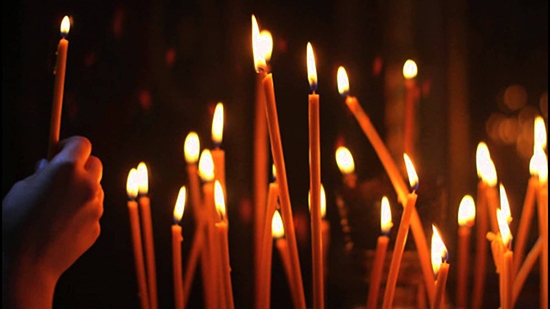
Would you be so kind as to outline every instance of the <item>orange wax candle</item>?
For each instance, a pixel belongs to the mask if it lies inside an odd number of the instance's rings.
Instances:
[[[292,271],[287,241],[284,237],[284,226],[280,215],[277,210],[274,214],[272,222],[272,235],[276,240],[276,246],[280,256],[281,260],[287,279],[289,285],[289,289],[294,308],[297,308],[301,302],[299,293],[296,290],[294,286],[294,282],[292,279]]]
[[[280,203],[283,221],[287,230],[286,233],[290,257],[295,290],[299,294],[300,304],[299,308],[306,308],[300,265],[294,227],[292,211],[286,173],[282,143],[280,135],[277,111],[274,90],[273,78],[271,73],[264,78],[263,84],[266,97],[266,108],[273,160],[278,173],[277,182],[279,186]]]
[[[521,215],[515,240],[514,253],[514,273],[517,273],[523,261],[523,255],[524,257],[526,243],[530,228],[532,227],[531,224],[533,218],[535,206],[535,199],[538,189],[539,184],[538,177],[533,176],[529,179],[526,192]]]
[[[200,185],[198,173],[198,169],[197,164],[200,152],[200,141],[198,136],[196,132],[190,132],[187,136],[185,140],[184,147],[184,152],[185,160],[187,164],[187,172],[189,185],[190,195],[191,204],[193,208],[193,212],[197,223],[201,220],[202,211],[201,206],[202,204],[200,192]]]
[[[224,195],[226,195],[225,166],[225,152],[220,147],[223,137],[224,115],[224,106],[220,101],[216,106],[213,118],[212,127],[211,134],[212,132],[212,138],[215,148],[211,150],[211,154],[213,159],[214,165],[214,174],[215,180],[220,181],[221,184],[224,191]]]
[[[437,309],[444,308],[444,297],[447,279],[450,265],[447,263],[442,263],[440,267],[439,271],[435,285],[436,285],[436,290],[434,304],[431,308]]]
[[[184,305],[188,300],[196,269],[196,267],[199,257],[201,258],[201,269],[203,278],[206,278],[208,273],[207,271],[208,267],[208,257],[205,252],[204,245],[204,238],[205,228],[204,223],[202,226],[196,229],[193,240],[187,263],[184,279],[183,291]],[[205,285],[203,281],[203,289],[205,293],[207,289]]]
[[[150,308],[147,288],[145,268],[141,236],[141,230],[139,220],[138,205],[135,199],[137,197],[138,187],[136,176],[137,176],[137,171],[134,167],[129,174],[127,184],[127,192],[130,199],[127,203],[129,212],[130,226],[131,230],[135,264],[138,287],[138,292],[141,308],[146,309]]]
[[[418,70],[416,63],[412,60],[408,59],[403,66],[403,75],[405,79],[405,93],[406,91],[404,106],[404,122],[403,126],[404,146],[404,152],[414,156],[415,152],[416,130],[416,107],[419,91],[415,80]]]
[[[457,275],[457,287],[456,306],[459,308],[464,308],[468,307],[467,301],[468,299],[468,285],[470,258],[470,246],[471,228],[474,224],[476,212],[475,209],[475,204],[473,198],[469,195],[465,195],[460,204],[458,212],[458,222],[459,226],[458,233],[458,252]]]
[[[512,307],[514,307],[518,297],[529,274],[537,261],[542,250],[542,241],[540,237],[539,237],[526,257],[519,270],[516,274],[514,280],[513,286]]]
[[[492,242],[497,243],[500,248],[500,252],[496,254],[495,260],[499,260],[500,265],[497,265],[497,269],[500,268],[500,283],[501,309],[507,309],[511,308],[513,295],[513,283],[514,279],[513,268],[513,255],[510,249],[511,245],[510,243],[512,238],[507,220],[507,215],[501,209],[497,209],[496,214],[500,233],[500,237],[494,237],[499,239]]]
[[[341,145],[336,151],[335,155],[338,167],[343,176],[343,183],[348,187],[353,189],[356,185],[357,177],[355,173],[355,166],[353,157],[349,149]]]
[[[256,308],[264,308],[269,307],[270,301],[271,268],[273,239],[272,232],[275,225],[278,228],[282,229],[282,221],[279,224],[280,216],[279,212],[275,215],[278,205],[279,189],[277,183],[275,181],[269,185],[268,197],[267,198],[266,218],[263,220],[264,224],[262,234],[262,249],[259,258],[261,259],[259,263],[261,266],[262,281],[260,281],[260,287],[256,287],[259,294],[256,298]],[[276,219],[275,216],[279,216]]]
[[[182,267],[181,244],[183,240],[182,233],[182,228],[179,224],[183,215],[186,199],[186,187],[182,186],[180,189],[174,210],[173,217],[174,215],[174,223],[172,226],[172,236],[173,268],[174,292],[175,309],[183,309],[184,307],[183,278]]]
[[[432,245],[431,257],[433,270],[434,274],[437,278],[435,283],[436,289],[434,300],[431,307],[433,309],[438,309],[444,307],[444,299],[446,284],[447,279],[449,270],[449,264],[447,263],[447,259],[448,253],[445,245],[436,227],[432,224],[432,229],[433,231],[431,243]]]
[[[216,181],[214,190],[215,192],[215,203],[217,211],[219,215],[215,224],[215,228],[218,242],[218,247],[217,256],[219,256],[219,269],[221,278],[221,288],[223,292],[223,302],[220,302],[220,307],[224,308],[233,309],[234,305],[232,287],[230,271],[231,272],[229,251],[228,238],[228,226],[226,216],[225,200],[222,186],[219,181]]]
[[[540,275],[541,279],[540,287],[541,301],[541,308],[548,308],[548,184],[547,180],[543,180],[545,181],[541,181],[541,185],[539,189],[537,202],[538,206],[539,224],[540,236],[542,240],[541,267]]]
[[[66,16],[62,19],[60,30],[62,37],[58,44],[55,71],[54,69],[55,78],[52,109],[50,125],[48,159],[49,161],[55,155],[59,141],[60,130],[62,110],[65,78],[67,56],[69,43],[66,38],[70,29],[70,20],[68,16]]]

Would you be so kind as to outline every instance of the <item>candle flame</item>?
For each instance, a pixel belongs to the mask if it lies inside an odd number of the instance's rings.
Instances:
[[[501,237],[504,246],[508,247],[509,243],[510,242],[512,238],[509,226],[508,227],[506,216],[501,209],[496,209],[497,215],[497,219]]]
[[[544,119],[540,116],[535,117],[534,126],[534,149],[538,148],[545,149],[547,144],[547,138],[546,127]]]
[[[341,173],[345,175],[354,173],[355,167],[354,160],[352,155],[348,148],[344,147],[345,146],[341,146],[337,148],[336,153],[336,159],[338,167]]]
[[[281,215],[280,214],[278,210],[276,210],[273,215],[272,222],[272,237],[275,238],[281,238],[285,236],[284,226]]]
[[[202,181],[209,182],[213,180],[214,178],[214,165],[212,156],[210,150],[206,149],[204,149],[200,157],[199,162],[199,175]]]
[[[185,140],[184,147],[184,151],[185,159],[188,164],[194,164],[198,161],[200,150],[200,141],[198,136],[196,132],[190,132],[187,136]]]
[[[348,95],[350,86],[348,76],[344,67],[341,65],[338,69],[337,74],[337,79],[338,91],[340,95],[344,96]]]
[[[411,79],[416,77],[418,72],[417,64],[413,60],[409,59],[404,63],[403,70],[403,75],[405,78],[406,79]]]
[[[448,254],[447,249],[443,241],[437,228],[432,223],[432,228],[433,232],[431,240],[431,254],[432,268],[435,276],[437,277],[440,267],[442,262],[447,260],[447,256]]]
[[[140,195],[147,195],[148,191],[148,170],[146,165],[143,161],[138,164],[137,171],[138,191]]]
[[[476,214],[474,198],[470,195],[465,195],[462,199],[458,211],[458,224],[462,226],[473,227]]]
[[[311,43],[309,42],[308,41],[306,50],[307,58],[307,63],[308,79],[310,87],[310,89],[314,92],[316,91],[317,87],[317,74],[315,60],[314,54]]]
[[[480,178],[486,183],[490,186],[496,186],[497,182],[497,176],[496,169],[492,160],[490,154],[489,150],[487,146],[484,142],[479,142],[476,152],[476,164],[478,176]]]
[[[273,181],[275,181],[277,177],[277,172],[276,167],[273,163],[272,165],[272,173]]]
[[[226,211],[225,206],[225,202],[224,193],[221,184],[217,179],[215,182],[214,189],[215,205],[218,212],[219,213],[222,220],[225,218]]]
[[[321,218],[324,218],[326,214],[326,196],[324,187],[321,183],[320,194],[320,208]],[[309,190],[308,192],[308,207],[311,212],[311,195]]]
[[[531,176],[539,176],[539,182],[543,183],[548,180],[548,159],[542,148],[535,149],[529,165]]]
[[[174,221],[176,224],[180,222],[184,213],[187,196],[187,191],[185,186],[181,186],[178,195],[174,209],[173,214]]]
[[[62,20],[60,27],[60,32],[63,37],[67,37],[68,33],[69,33],[71,24],[69,16],[65,16]]]
[[[404,152],[404,159],[409,180],[410,185],[413,191],[416,191],[418,188],[419,180],[416,171],[412,162],[408,155]]]
[[[389,234],[390,230],[393,225],[392,218],[391,210],[388,198],[384,195],[381,201],[381,229],[382,233],[387,234],[385,235]]]
[[[500,208],[508,224],[512,221],[511,211],[508,198],[504,187],[501,183],[499,186],[500,200]]]
[[[264,52],[261,52],[266,49],[262,47],[262,43],[263,43],[261,39],[259,27],[256,19],[254,15],[252,15],[252,45],[254,61],[255,70],[259,73],[260,71],[265,70],[266,65],[266,61],[264,57]]]
[[[128,175],[126,188],[128,197],[130,199],[134,199],[137,197],[138,193],[138,181],[137,177],[138,177],[136,168],[132,168],[129,173]]]
[[[213,119],[211,132],[212,136],[212,139],[215,145],[220,145],[222,141],[223,136],[224,118],[224,107],[222,102],[220,102],[216,105]]]
[[[271,33],[267,30],[261,30],[260,35],[260,54],[266,62],[270,61],[272,55],[273,45],[273,41]]]

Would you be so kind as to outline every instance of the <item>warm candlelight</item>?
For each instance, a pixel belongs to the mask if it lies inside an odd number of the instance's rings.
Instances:
[[[499,184],[500,207],[500,208],[503,214],[506,219],[507,225],[508,223],[509,225],[512,220],[511,212],[509,203],[506,191],[503,185]]]
[[[156,274],[156,263],[154,247],[153,232],[150,204],[150,200],[148,196],[148,170],[146,165],[144,162],[140,162],[137,168],[138,190],[139,196],[138,201],[141,211],[142,226],[144,231],[145,254],[147,270],[148,287],[150,299],[150,305],[152,309],[156,309],[158,307]]]
[[[536,155],[536,162],[534,162],[536,173],[538,174],[539,184],[537,195],[537,204],[539,224],[539,232],[542,243],[542,247],[540,275],[541,285],[540,283],[541,293],[541,308],[548,308],[548,160],[542,146],[546,144],[541,142],[535,151]]]
[[[196,132],[190,132],[187,136],[184,143],[184,155],[187,166],[188,181],[189,181],[191,201],[193,206],[193,211],[195,215],[195,220],[198,222],[200,218],[201,209],[200,208],[201,203],[200,188],[197,163],[199,158],[200,150],[200,141],[198,136]]]
[[[215,194],[215,205],[219,216],[215,224],[219,245],[218,256],[219,254],[219,269],[221,277],[223,298],[223,308],[234,309],[234,304],[231,277],[231,271],[228,238],[228,227],[226,215],[225,199],[223,189],[219,181],[216,180],[214,188]]]
[[[448,277],[449,265],[447,262],[448,258],[448,253],[445,245],[436,227],[432,225],[433,232],[431,241],[432,247],[431,256],[434,275],[436,279],[436,290],[434,302],[431,308],[435,309],[444,308],[444,299],[447,277]]]
[[[458,222],[459,226],[458,233],[458,251],[457,274],[457,287],[456,306],[459,308],[464,308],[468,307],[468,281],[470,269],[469,270],[470,260],[470,243],[471,229],[474,224],[476,215],[476,210],[474,200],[472,196],[466,194],[461,201],[458,211]],[[479,264],[481,261],[477,261]]]
[[[66,15],[61,22],[60,30],[61,38],[58,44],[57,51],[56,63],[54,71],[55,77],[53,96],[52,112],[51,114],[50,127],[48,151],[48,161],[55,155],[59,141],[60,130],[62,110],[64,90],[65,77],[67,56],[68,52],[68,45],[69,43],[67,39],[71,24],[70,18]]]
[[[138,287],[138,294],[140,301],[141,308],[146,309],[150,308],[147,287],[145,268],[141,235],[141,230],[139,220],[138,205],[136,201],[138,190],[137,170],[133,167],[129,173],[127,181],[127,194],[129,199],[127,203],[129,214],[130,223],[135,264]]]
[[[513,252],[510,250],[512,237],[507,221],[506,214],[499,209],[496,210],[499,229],[502,249],[500,260],[500,276],[501,284],[500,282],[501,294],[501,309],[507,309],[512,308],[514,274],[512,273],[513,269]]]
[[[343,146],[337,147],[336,154],[335,154],[337,165],[344,178],[344,184],[350,188],[355,188],[356,183],[357,179],[355,172],[355,165],[353,157],[349,149]]]
[[[226,196],[225,164],[225,152],[220,148],[222,141],[223,137],[224,119],[224,107],[223,103],[219,102],[216,106],[213,118],[211,131],[212,139],[215,148],[211,150],[211,154],[213,159],[214,164],[214,168],[215,180],[219,180]]]
[[[496,169],[494,164],[491,158],[489,150],[487,146],[484,142],[479,142],[476,154],[476,162],[478,175],[485,186],[486,203],[489,215],[489,221],[491,225],[491,229],[494,233],[498,233],[498,225],[496,217],[496,209],[499,208],[498,194],[496,187],[498,180]]]
[[[380,221],[382,234],[378,238],[375,255],[375,257],[372,268],[372,272],[370,278],[369,289],[366,308],[371,309],[377,308],[379,288],[383,271],[385,258],[389,241],[389,236],[390,230],[393,225],[391,214],[391,210],[388,198],[384,196],[381,202],[381,207],[380,211],[381,215]]]
[[[414,60],[408,59],[403,66],[403,75],[405,79],[405,91],[404,114],[403,130],[404,144],[404,152],[413,155],[417,152],[415,150],[416,138],[416,107],[419,94],[419,90],[416,84],[415,78],[418,72],[418,68],[416,63]]]
[[[172,226],[172,236],[173,268],[174,292],[175,309],[184,309],[183,279],[182,264],[181,244],[183,240],[182,233],[182,228],[179,223],[180,223],[185,208],[187,191],[185,186],[182,186],[179,191],[173,213],[174,223]]]

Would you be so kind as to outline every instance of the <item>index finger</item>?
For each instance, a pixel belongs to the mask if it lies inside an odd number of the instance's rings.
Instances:
[[[60,151],[52,160],[53,161],[61,160],[62,161],[68,161],[82,164],[83,166],[87,160],[91,153],[92,147],[91,142],[87,138],[80,136],[73,136],[68,138],[61,141],[59,145]]]

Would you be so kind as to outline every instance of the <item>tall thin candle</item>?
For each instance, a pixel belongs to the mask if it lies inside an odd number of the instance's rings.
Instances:
[[[179,191],[173,213],[174,223],[172,226],[172,233],[173,271],[174,293],[174,297],[175,309],[184,309],[184,304],[183,281],[182,263],[181,244],[183,240],[182,233],[182,228],[179,223],[180,223],[185,208],[186,198],[186,187],[182,186]]]
[[[468,286],[470,258],[470,245],[471,229],[474,224],[476,213],[475,204],[473,198],[469,195],[463,196],[463,198],[459,206],[458,213],[458,222],[459,226],[458,233],[458,251],[457,274],[457,285],[456,306],[459,308],[467,308],[468,306],[467,302],[468,298]]]
[[[403,130],[404,142],[404,152],[409,154],[414,157],[416,153],[415,149],[416,139],[416,109],[417,99],[419,95],[419,91],[415,79],[418,72],[418,68],[415,61],[409,59],[404,63],[403,70],[403,75],[405,79],[405,91],[404,114]]]
[[[335,155],[338,167],[343,176],[343,181],[346,186],[350,188],[355,188],[357,179],[355,172],[355,165],[353,157],[349,149],[343,146],[337,148]]]
[[[214,144],[214,149],[211,149],[211,154],[213,159],[214,165],[214,174],[215,180],[220,182],[224,191],[224,195],[226,195],[225,164],[225,151],[221,149],[221,145],[223,137],[224,119],[224,107],[223,103],[219,102],[215,108],[212,124],[212,128],[211,132],[212,136],[212,140]]]
[[[261,263],[260,262],[261,268],[262,280],[258,289],[260,294],[257,298],[256,308],[269,308],[270,304],[270,297],[272,265],[273,233],[278,235],[279,229],[282,229],[282,220],[279,213],[275,210],[278,208],[278,203],[279,189],[275,181],[269,185],[266,215],[265,222],[271,222],[271,224],[265,224],[263,234],[262,244]],[[280,224],[278,220],[281,220]]]
[[[448,253],[446,248],[436,227],[432,225],[433,232],[432,239],[432,265],[433,269],[436,279],[436,289],[435,298],[433,303],[431,307],[433,309],[439,309],[444,307],[444,299],[446,284],[447,279],[449,270],[449,264],[447,263],[448,257]]]
[[[219,242],[219,248],[218,253],[220,257],[220,274],[222,278],[222,285],[224,293],[223,292],[224,298],[223,307],[227,309],[233,309],[234,307],[233,293],[231,279],[231,273],[229,249],[228,238],[228,225],[226,217],[225,199],[222,187],[219,181],[215,181],[215,204],[219,216],[218,220],[215,224],[217,234]]]

